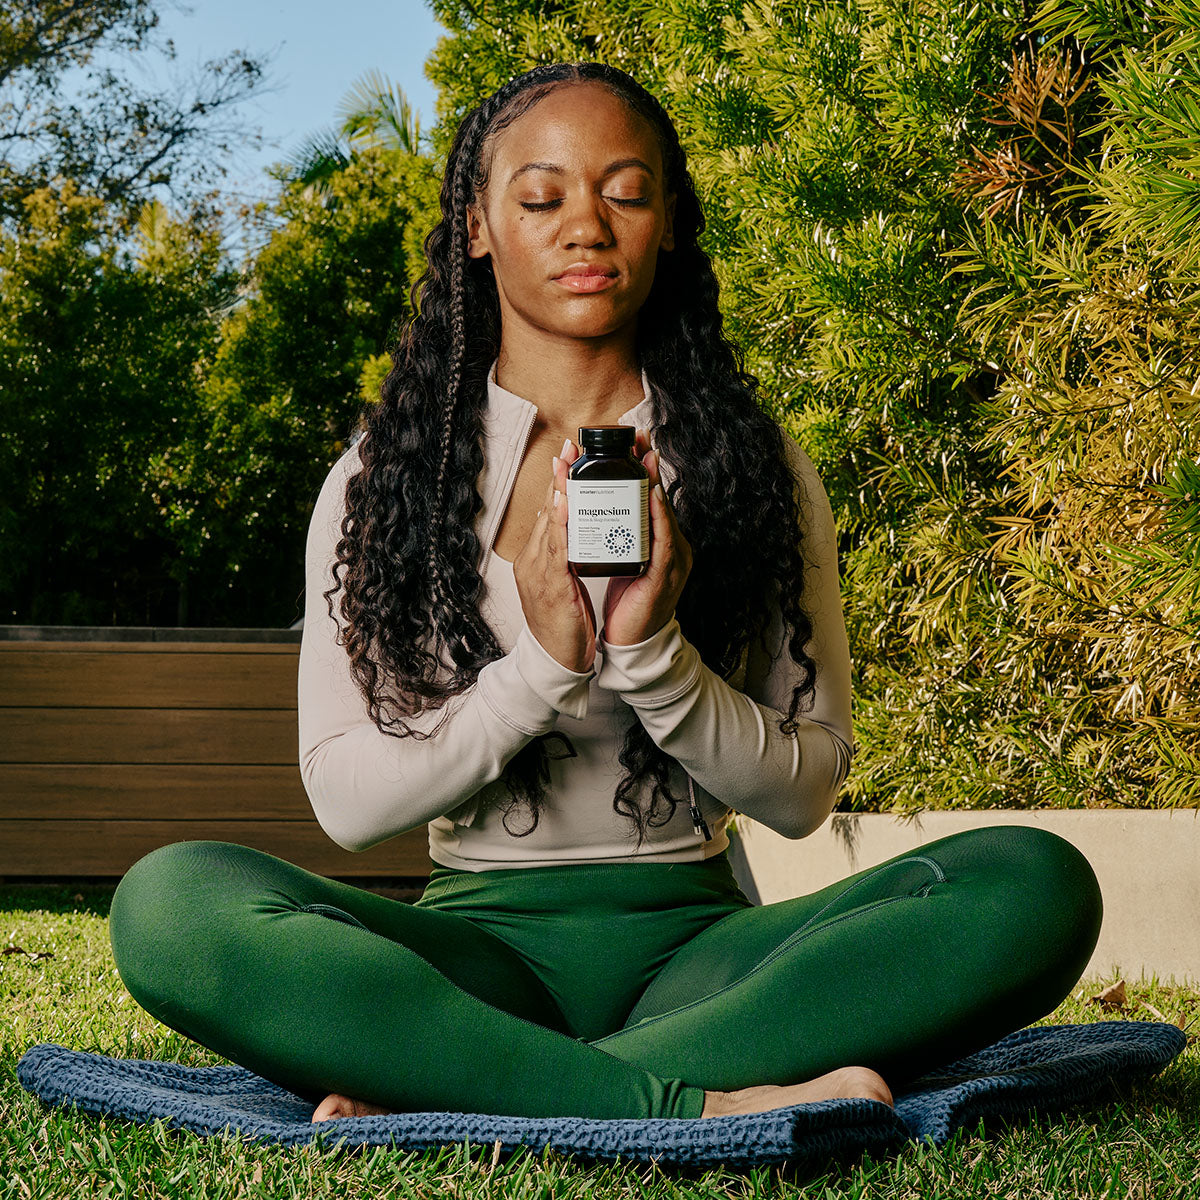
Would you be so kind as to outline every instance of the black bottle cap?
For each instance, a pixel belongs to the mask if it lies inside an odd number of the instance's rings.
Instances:
[[[616,424],[585,427],[578,427],[578,441],[584,452],[595,451],[599,453],[622,454],[634,448],[636,437],[636,426]]]

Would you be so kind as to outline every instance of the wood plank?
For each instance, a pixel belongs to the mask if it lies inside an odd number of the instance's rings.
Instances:
[[[48,640],[0,640],[0,655],[28,653],[32,651],[65,652],[94,651],[116,653],[131,651],[152,651],[166,653],[228,652],[233,647],[244,653],[294,655],[298,653],[299,641],[274,642],[226,641],[159,641],[153,640],[123,641],[71,640],[56,641]]]
[[[0,762],[23,763],[200,763],[279,764],[298,763],[300,751],[296,708],[275,710],[87,709],[78,707],[50,709],[0,708]]]
[[[283,646],[284,653],[262,654],[224,646],[221,650],[183,653],[123,648],[118,655],[89,646],[86,650],[32,649],[0,657],[0,707],[60,706],[110,708],[297,708],[298,647]]]
[[[361,853],[350,853],[331,841],[316,822],[180,821],[13,820],[0,822],[0,876],[47,875],[121,876],[138,859],[159,846],[185,840],[223,840],[259,849],[321,875],[375,877],[385,876],[427,878],[433,866],[428,854],[428,830],[424,826],[393,838]]]
[[[0,764],[0,819],[134,819],[271,820],[315,820],[296,762],[285,765],[161,764]]]

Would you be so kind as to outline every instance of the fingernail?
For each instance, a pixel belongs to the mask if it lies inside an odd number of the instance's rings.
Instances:
[[[560,494],[556,489],[554,493],[554,498],[553,502],[555,507],[558,506],[561,493]]]
[[[554,456],[553,463],[553,469],[556,474],[558,467],[560,460],[558,456]]]
[[[665,502],[665,493],[661,481],[655,485],[654,490],[657,494],[660,500]]]
[[[564,458],[572,446],[571,440],[568,438],[564,440],[562,449],[560,453]]]

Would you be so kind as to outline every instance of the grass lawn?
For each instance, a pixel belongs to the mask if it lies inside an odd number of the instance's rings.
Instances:
[[[1103,1019],[1194,1020],[1188,1049],[1158,1078],[1114,1092],[1092,1107],[959,1133],[944,1149],[911,1146],[893,1158],[831,1162],[816,1172],[763,1167],[751,1173],[700,1172],[641,1165],[586,1164],[551,1149],[542,1156],[523,1149],[497,1157],[490,1145],[461,1145],[423,1154],[376,1148],[353,1154],[260,1146],[237,1137],[205,1139],[156,1124],[145,1126],[48,1107],[21,1087],[14,1072],[21,1053],[38,1041],[94,1052],[204,1066],[228,1062],[155,1021],[126,993],[112,961],[106,923],[112,888],[0,888],[0,946],[24,949],[0,954],[2,1088],[0,1096],[0,1197],[171,1197],[456,1197],[726,1196],[885,1197],[889,1200],[983,1197],[1136,1197],[1142,1200],[1200,1197],[1200,992],[1182,987],[1130,980],[1124,1010],[1104,1009],[1089,998],[1116,978],[1086,979],[1045,1023],[1073,1023]]]

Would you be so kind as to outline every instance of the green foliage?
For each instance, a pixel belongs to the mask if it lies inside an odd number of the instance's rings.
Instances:
[[[369,121],[352,138],[344,161],[315,184],[281,169],[277,198],[249,215],[262,246],[240,273],[221,250],[220,213],[201,205],[179,217],[154,200],[131,214],[70,182],[32,192],[11,235],[0,234],[0,598],[7,621],[16,623],[253,626],[290,625],[302,610],[304,539],[315,495],[358,411],[365,378],[381,382],[380,359],[408,312],[408,293],[424,267],[422,243],[435,213],[438,181],[427,160],[387,136],[372,134]],[[370,111],[404,113],[392,89]]]
[[[451,32],[427,66],[441,90],[434,144],[444,149],[459,117],[508,77],[552,58],[600,58],[630,72],[661,99],[678,126],[708,219],[703,242],[716,261],[726,324],[761,383],[763,404],[799,438],[822,473],[840,528],[843,596],[854,667],[856,757],[841,806],[902,811],[927,807],[1200,804],[1197,654],[1195,306],[1197,107],[1194,0],[1149,9],[1081,0],[1045,4],[1043,27],[996,0],[954,5],[942,0],[667,0],[470,3],[434,0],[434,11]]]
[[[214,214],[199,211],[177,221],[158,208],[141,221],[139,237],[131,246],[116,236],[106,206],[67,183],[59,190],[41,189],[26,199],[22,238],[0,235],[0,600],[7,620],[55,624],[155,623],[148,615],[165,601],[174,609],[174,577],[182,547],[163,517],[151,460],[164,455],[196,418],[204,370],[215,356],[217,319],[233,300],[236,279],[222,260]]]
[[[382,385],[392,366],[391,355],[379,354],[367,359],[360,374],[358,384],[358,399],[365,404],[376,403],[380,398]]]
[[[1043,60],[1068,51],[1070,30],[1088,32],[1097,127],[1103,135],[1062,181],[1041,217],[1001,215],[968,226],[957,270],[977,281],[960,314],[960,325],[1001,368],[981,412],[986,418],[983,442],[1005,457],[1007,484],[997,499],[990,559],[1012,605],[1012,645],[1029,642],[1028,657],[1061,694],[1078,695],[1070,731],[1081,750],[1045,764],[1076,788],[1109,780],[1110,803],[1167,805],[1200,803],[1196,766],[1200,740],[1197,544],[1196,463],[1200,456],[1194,383],[1197,347],[1196,254],[1200,246],[1186,186],[1169,202],[1163,184],[1200,151],[1200,124],[1187,130],[1181,118],[1200,97],[1191,4],[1168,4],[1142,23],[1093,26],[1094,11],[1082,5],[1057,6],[1039,19],[1061,39],[1043,51]]]
[[[1047,0],[1033,16],[995,0],[523,0],[431,0],[446,30],[426,69],[440,90],[430,158],[401,93],[380,76],[360,80],[331,132],[278,174],[278,200],[257,213],[263,247],[239,280],[222,264],[208,210],[177,216],[151,205],[102,207],[87,186],[27,187],[18,212],[28,232],[0,244],[0,594],[21,620],[146,621],[123,603],[165,561],[154,621],[170,586],[195,624],[289,624],[298,613],[304,532],[315,493],[361,402],[375,399],[437,213],[440,165],[462,115],[512,76],[542,61],[601,58],[631,73],[660,98],[678,125],[708,221],[703,238],[720,278],[725,324],[760,382],[763,405],[803,443],[825,481],[839,526],[843,600],[852,653],[857,753],[841,806],[898,811],[947,806],[1164,806],[1200,803],[1200,416],[1197,386],[1200,237],[1200,23],[1195,0]]]
[[[346,167],[356,152],[378,149],[395,150],[414,156],[421,153],[422,143],[419,120],[402,89],[377,71],[367,71],[352,87],[340,104],[336,128],[313,134],[287,163],[294,178],[313,186],[323,195],[327,195],[328,182],[332,176]]]
[[[409,311],[409,290],[423,268],[422,244],[438,183],[425,158],[378,146],[357,151],[318,188],[300,179],[282,179],[279,198],[256,218],[268,233],[243,284],[243,302],[220,324],[218,349],[202,384],[202,400],[188,444],[161,473],[167,524],[187,546],[192,568],[192,619],[219,625],[288,625],[300,616],[305,536],[315,495],[358,412],[364,371],[374,369]]]

